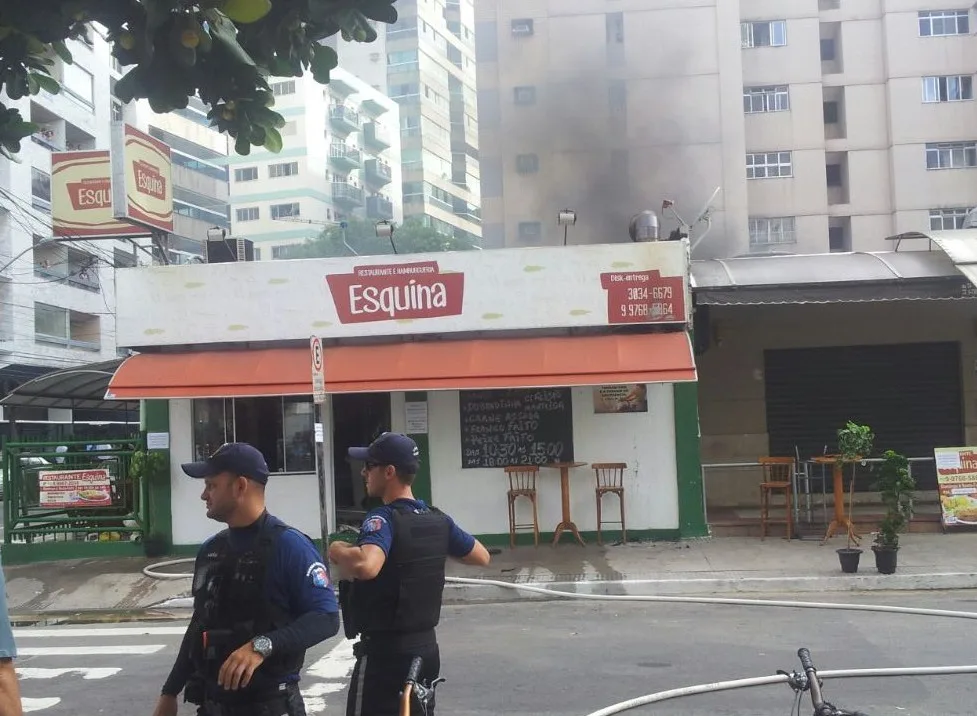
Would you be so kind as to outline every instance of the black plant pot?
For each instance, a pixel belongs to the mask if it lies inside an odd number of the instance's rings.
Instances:
[[[859,562],[862,550],[855,548],[843,548],[837,550],[841,566],[843,572],[848,573],[857,573]]]
[[[872,548],[875,554],[875,561],[878,572],[882,574],[892,574],[896,572],[897,566],[897,558],[898,548],[873,546]]]

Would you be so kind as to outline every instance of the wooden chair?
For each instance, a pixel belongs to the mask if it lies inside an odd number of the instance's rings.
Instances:
[[[602,500],[605,494],[617,494],[620,504],[620,521],[608,521],[609,524],[620,524],[622,531],[622,541],[626,543],[625,502],[623,479],[624,471],[627,467],[627,463],[592,463],[592,467],[595,471],[596,485],[597,517],[597,524],[598,544],[603,545],[601,528],[602,524]]]
[[[509,489],[507,493],[509,516],[510,546],[515,547],[516,529],[532,527],[534,534],[534,543],[538,548],[539,542],[538,511],[537,500],[538,495],[536,483],[539,470],[538,466],[524,465],[505,466],[504,470],[509,480]],[[516,500],[520,497],[528,498],[532,504],[533,516],[533,523],[516,524]]]
[[[793,478],[795,470],[795,459],[791,457],[762,457],[758,460],[763,471],[763,479],[760,485],[761,495],[761,540],[766,538],[768,524],[785,524],[787,533],[786,538],[792,540],[793,526]],[[786,514],[784,519],[770,519],[769,513],[771,493],[784,491]]]

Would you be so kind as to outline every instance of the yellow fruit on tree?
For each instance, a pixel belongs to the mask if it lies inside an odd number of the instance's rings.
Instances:
[[[120,46],[127,50],[133,49],[135,45],[135,38],[133,34],[127,31],[121,34],[118,41]]]
[[[186,48],[196,48],[200,43],[200,37],[198,33],[195,29],[186,29],[181,34],[181,44]]]
[[[222,117],[226,120],[231,121],[235,116],[235,112],[230,109],[224,109],[222,112]]]
[[[256,22],[269,13],[272,7],[270,0],[226,0],[220,8],[225,15],[234,22],[244,24]]]

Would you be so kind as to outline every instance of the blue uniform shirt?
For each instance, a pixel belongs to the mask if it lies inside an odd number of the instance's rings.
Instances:
[[[1,564],[0,567],[0,658],[16,658],[17,652],[8,611],[5,580]]]
[[[368,544],[376,545],[382,549],[385,555],[389,555],[393,539],[392,517],[393,505],[406,505],[415,509],[425,509],[429,507],[421,500],[398,499],[389,504],[378,507],[368,513],[361,527],[357,545],[360,546]],[[476,541],[474,537],[459,527],[450,516],[445,515],[450,524],[449,547],[449,557],[460,558],[469,554],[474,547]]]

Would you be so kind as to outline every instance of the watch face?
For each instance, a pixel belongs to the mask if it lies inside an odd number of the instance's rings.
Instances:
[[[267,637],[257,637],[252,641],[252,645],[256,652],[266,656],[270,653],[272,646],[270,639]]]

